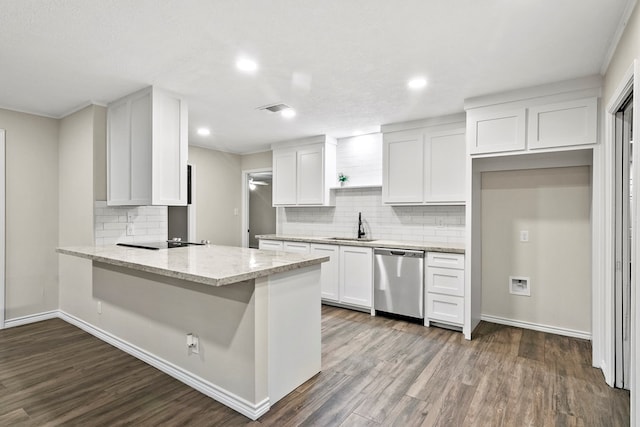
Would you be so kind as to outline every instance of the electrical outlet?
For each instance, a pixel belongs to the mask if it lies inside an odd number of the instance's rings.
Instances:
[[[442,217],[438,217],[436,223],[438,228],[444,228],[445,226],[445,219]]]
[[[134,234],[134,225],[130,223],[128,225],[127,223],[126,234],[129,236],[133,236]]]
[[[238,216],[239,214],[239,210],[238,208],[234,208],[233,213],[234,216]]]
[[[98,301],[97,304],[97,312],[98,314],[102,314],[102,306],[101,301]]]
[[[521,230],[520,233],[520,242],[528,242],[529,240],[529,234],[528,230]]]
[[[190,355],[191,354],[198,354],[199,352],[199,341],[198,336],[191,333],[187,334],[187,347]]]

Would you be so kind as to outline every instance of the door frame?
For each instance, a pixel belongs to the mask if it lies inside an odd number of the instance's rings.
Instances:
[[[605,243],[603,261],[603,286],[599,288],[599,295],[594,294],[593,298],[594,302],[593,312],[594,332],[601,326],[599,339],[594,335],[594,359],[602,370],[607,384],[613,387],[615,383],[615,248],[615,176],[616,172],[615,135],[616,114],[633,89],[637,73],[635,73],[636,62],[634,62],[625,74],[606,107],[605,114],[605,135],[603,147],[603,156],[605,176],[604,213],[604,220],[602,224]],[[637,266],[638,256],[636,241],[637,224],[636,216],[630,219],[632,226],[632,263]],[[637,198],[638,190],[634,185],[633,196],[634,212],[637,212],[638,203]],[[632,270],[632,284],[636,283],[638,275],[636,271]],[[638,176],[637,168],[634,168],[632,180],[636,180]],[[634,149],[633,162],[637,160],[638,153]],[[634,126],[637,122],[637,115],[634,115]],[[637,104],[637,99],[634,99],[634,108]],[[632,295],[632,304],[634,299]]]
[[[191,170],[191,204],[187,205],[188,226],[187,235],[188,241],[195,242],[197,238],[196,235],[196,213],[197,209],[196,200],[196,165],[191,163],[187,163]]]
[[[250,174],[265,172],[273,172],[272,166],[267,168],[262,168],[243,170],[241,176],[242,181],[241,185],[242,191],[242,203],[241,210],[242,214],[241,223],[241,246],[245,248],[249,246],[249,238],[248,233],[244,230],[247,230],[249,225],[249,198],[248,179]]]
[[[603,261],[602,287],[597,299],[594,293],[594,326],[601,325],[599,343],[594,342],[594,356],[598,355],[597,359],[608,384],[613,387],[615,380],[615,280],[615,261],[614,257],[615,231],[613,223],[615,212],[614,208],[615,194],[615,128],[616,114],[630,93],[634,92],[633,106],[634,110],[633,127],[636,131],[636,142],[640,121],[640,63],[635,59],[623,77],[608,103],[604,114],[605,130],[602,158],[605,173],[604,210],[604,219],[600,230],[604,236]],[[640,293],[638,287],[640,276],[638,268],[632,269],[631,276],[631,374],[630,382],[631,396],[631,425],[636,425],[640,418],[638,414],[640,406],[640,368],[636,362],[640,356]],[[632,177],[634,183],[632,191],[632,210],[635,214],[630,219],[632,226],[632,265],[640,266],[640,220],[640,199],[640,191],[639,187],[640,177],[640,149],[634,149],[633,154],[633,163],[637,166],[633,168]]]

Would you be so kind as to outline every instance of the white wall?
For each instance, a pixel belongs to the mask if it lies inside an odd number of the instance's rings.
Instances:
[[[382,133],[374,133],[360,136],[338,139],[336,150],[336,167],[337,173],[343,173],[349,177],[347,185],[357,186],[358,185],[382,185]]]
[[[94,145],[102,146],[102,140],[94,141],[105,137],[106,110],[102,107],[90,106],[62,119],[60,126],[60,181],[59,246],[94,245]],[[59,255],[59,308],[68,313],[86,320],[95,320],[96,312],[92,294],[91,261],[63,255]]]
[[[264,152],[254,153],[241,156],[241,170],[267,169],[272,167],[272,151],[269,150]]]
[[[241,246],[241,217],[240,213],[242,188],[241,177],[241,159],[239,155],[190,146],[189,151],[189,163],[195,166],[196,198],[196,241],[205,239],[219,245]]]
[[[577,167],[493,172],[482,173],[482,314],[509,320],[553,327],[589,335],[591,331],[591,235],[590,212],[591,200],[590,167]],[[531,297],[509,294],[508,282],[509,276],[530,276]],[[520,242],[519,234],[521,230],[529,231],[529,242]]]
[[[95,218],[95,245],[107,245],[122,242],[154,242],[163,241],[168,238],[168,206],[107,206],[106,201],[96,201],[94,210]],[[133,225],[133,233],[127,233],[128,224]],[[133,221],[129,221],[131,215]]]
[[[394,207],[382,205],[381,188],[347,188],[332,190],[336,192],[335,207],[297,207],[277,208],[277,233],[290,236],[347,237],[357,237],[358,213],[361,212],[368,238],[433,243],[464,244],[465,210],[463,206],[402,206]]]
[[[55,250],[58,240],[58,120],[0,109],[0,128],[6,129],[6,277],[6,320],[55,309],[58,305],[58,265]]]

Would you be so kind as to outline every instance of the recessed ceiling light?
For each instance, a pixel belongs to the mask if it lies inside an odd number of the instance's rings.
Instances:
[[[412,89],[420,89],[425,87],[427,83],[425,78],[416,78],[412,79],[408,82],[408,87]]]
[[[236,63],[236,67],[240,70],[246,72],[252,72],[256,71],[258,67],[256,62],[250,59],[246,58],[239,58]]]
[[[292,118],[296,116],[296,112],[294,109],[290,108],[286,108],[280,111],[280,112],[283,117],[288,118]]]
[[[210,134],[210,130],[207,128],[198,128],[197,131],[198,135],[205,136],[209,136]]]

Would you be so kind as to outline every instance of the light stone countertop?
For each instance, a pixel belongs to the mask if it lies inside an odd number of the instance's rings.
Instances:
[[[393,248],[398,249],[421,250],[431,252],[451,253],[464,254],[465,250],[464,245],[460,245],[441,243],[434,243],[386,240],[369,240],[365,239],[361,240],[355,240],[348,238],[340,239],[340,238],[309,236],[293,236],[269,234],[271,235],[259,235],[255,237],[258,239],[312,243],[327,244],[332,244],[346,246],[356,246],[376,248]]]
[[[214,286],[222,286],[279,273],[285,272],[329,261],[329,256],[324,256],[268,251],[238,247],[232,247],[212,245],[153,250],[108,245],[104,246],[63,247],[55,249],[58,253],[87,259],[108,264]]]

